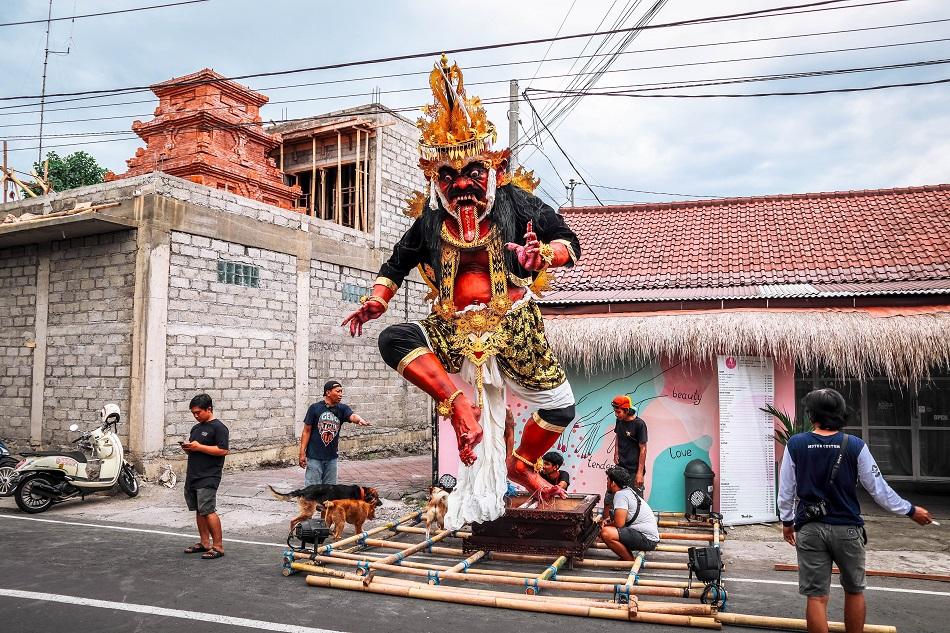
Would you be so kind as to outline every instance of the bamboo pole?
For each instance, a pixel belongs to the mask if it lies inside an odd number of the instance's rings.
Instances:
[[[582,604],[626,610],[629,606],[606,601],[589,598],[533,595],[530,600],[549,602],[564,602],[576,604]],[[294,570],[323,575],[364,583],[364,578],[355,574],[327,568],[306,563],[292,563]],[[650,602],[650,611],[655,610],[654,604],[664,608],[687,607],[691,610],[684,614],[712,616],[711,608],[705,605],[681,605],[677,603]],[[439,585],[442,589],[466,593],[481,593],[510,598],[516,598],[521,595],[510,592],[490,590],[467,587],[451,587]],[[409,580],[379,575],[375,582],[394,585],[420,587],[426,587],[425,584]]]
[[[492,574],[452,573],[446,571],[439,574],[440,578],[446,580],[524,587],[530,586],[536,589],[546,589],[594,593],[604,593],[613,594],[622,585],[610,584],[579,583],[559,581],[541,580]],[[702,589],[695,589],[685,592],[679,589],[637,585],[629,593],[637,595],[653,595],[679,598],[684,597],[697,598],[701,597]],[[413,566],[384,564],[377,560],[372,563],[374,571],[383,571],[403,575],[430,577],[430,571]],[[322,555],[305,557],[323,563],[349,566],[357,562],[346,558]]]
[[[330,552],[339,547],[353,543],[372,535],[388,530],[402,523],[421,517],[422,511],[413,511],[399,518],[377,527],[343,539],[331,544],[323,545],[315,550],[316,553],[325,553]]]
[[[720,532],[720,526],[718,521],[714,523],[713,530],[713,539],[712,541],[714,546],[718,548],[722,539],[722,536]]]
[[[552,578],[552,576],[556,578],[558,572],[567,561],[566,556],[560,556],[540,574],[535,579],[545,581]],[[538,593],[537,588],[530,586],[526,586],[525,593],[529,595],[534,595]]]
[[[321,219],[326,219],[326,170],[322,168],[320,170],[320,195],[319,206]]]
[[[352,590],[404,597],[410,597],[454,603],[546,613],[617,620],[628,620],[653,623],[717,629],[722,627],[714,618],[697,616],[660,613],[638,613],[621,609],[542,601],[533,601],[522,596],[506,598],[483,594],[465,593],[442,587],[402,587],[383,583],[366,586],[359,582],[338,578],[308,575],[306,579],[307,584],[311,586]]]
[[[369,147],[370,131],[367,131],[364,149],[364,184],[363,189],[364,193],[363,198],[363,207],[361,211],[362,223],[365,231],[368,231],[368,201],[369,197],[368,193],[369,187],[369,171],[368,167],[369,161]]]
[[[342,155],[341,132],[337,129],[337,180],[335,201],[334,220],[337,224],[342,224]]]
[[[398,563],[415,553],[427,548],[451,534],[451,531],[447,530],[439,533],[419,543],[413,545],[398,552],[370,564],[370,570],[379,568],[383,565],[388,565],[392,563]]]
[[[355,161],[355,204],[353,209],[354,221],[354,227],[358,230],[363,230],[361,224],[362,220],[361,205],[361,187],[362,179],[360,170],[361,150],[361,131],[359,127],[355,127],[356,142]]]
[[[310,202],[308,212],[309,216],[316,216],[317,208],[315,199],[316,163],[316,140],[314,135],[312,138],[312,151],[310,191]],[[321,215],[322,213],[322,199],[321,201]]]
[[[579,567],[607,568],[614,569],[628,569],[631,562],[618,560],[599,560],[585,559],[574,564]],[[646,569],[688,570],[688,563],[656,562],[658,561],[643,561],[642,567]]]
[[[640,569],[644,561],[644,552],[639,552],[630,570],[625,584],[628,589],[637,583],[637,577]]]
[[[415,534],[425,534],[426,531],[425,528],[420,527],[408,526],[399,526],[397,529],[398,532],[410,533]],[[453,536],[457,538],[467,538],[471,536],[471,532],[461,531],[456,531]]]
[[[950,575],[932,574],[883,570],[865,570],[866,576],[873,576],[933,581],[942,582],[950,582]],[[798,571],[799,567],[797,565],[783,564],[774,564],[775,571]],[[838,567],[832,567],[832,573],[836,574],[840,573]]]
[[[621,585],[625,583],[627,579],[618,577],[558,575],[559,581],[565,581],[590,584],[604,584]],[[497,575],[523,579],[536,578],[535,574],[519,571],[470,568],[463,573],[479,576],[488,576]],[[374,562],[384,556],[370,552],[350,553],[333,550],[332,556],[354,562]],[[636,584],[640,586],[684,589],[692,587],[687,581],[676,581],[649,579],[640,578]],[[461,563],[453,567],[431,563],[424,563],[408,561],[402,561],[399,566],[408,568],[439,571],[458,571],[462,567]],[[310,554],[302,552],[294,553],[294,558],[300,560],[310,560]],[[675,595],[681,598],[682,590]],[[689,597],[701,597],[698,591],[694,596]],[[344,561],[336,561],[343,565]]]
[[[447,569],[447,571],[454,573],[467,571],[471,565],[485,557],[486,553],[485,551],[476,551],[473,555],[457,564]],[[430,581],[431,585],[435,581]]]
[[[806,619],[772,617],[721,612],[714,615],[714,619],[722,624],[760,628],[776,630],[807,631]],[[867,625],[863,629],[864,633],[896,633],[896,627],[884,625]],[[844,622],[829,622],[829,632],[836,633],[845,633]]]

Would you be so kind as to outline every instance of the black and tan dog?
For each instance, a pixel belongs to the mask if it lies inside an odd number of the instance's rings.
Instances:
[[[284,501],[289,501],[296,499],[300,513],[290,521],[290,530],[293,531],[295,525],[311,518],[319,510],[323,513],[325,502],[350,499],[366,502],[374,508],[381,504],[377,488],[354,485],[330,484],[315,484],[285,493],[278,492],[272,486],[268,486],[275,497]]]

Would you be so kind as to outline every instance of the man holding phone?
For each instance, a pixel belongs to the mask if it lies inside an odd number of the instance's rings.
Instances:
[[[189,510],[196,513],[196,522],[201,542],[184,549],[185,553],[202,553],[201,559],[214,559],[224,556],[222,529],[220,519],[216,512],[216,493],[221,480],[225,458],[229,451],[229,429],[214,416],[212,399],[206,394],[200,394],[191,399],[190,410],[197,423],[192,428],[187,442],[179,441],[180,446],[188,455],[187,471],[184,492],[185,499]]]

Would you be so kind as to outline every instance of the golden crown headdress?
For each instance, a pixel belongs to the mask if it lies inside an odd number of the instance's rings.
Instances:
[[[463,75],[456,63],[449,66],[448,58],[443,54],[439,63],[435,64],[428,80],[434,97],[433,103],[423,107],[423,116],[418,119],[417,126],[422,133],[419,145],[421,161],[425,163],[454,162],[478,156],[489,151],[497,136],[495,127],[489,120],[479,97],[467,97],[464,88]]]

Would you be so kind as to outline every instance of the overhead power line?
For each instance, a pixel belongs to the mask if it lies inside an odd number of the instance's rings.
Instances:
[[[583,175],[548,128],[546,123],[538,114],[526,91],[523,95],[527,103],[531,109],[534,115],[548,133],[552,140],[578,176],[592,194],[603,207],[605,205],[600,200],[596,193],[587,182]]]
[[[452,54],[506,48],[588,37],[592,35],[606,35],[656,29],[676,27],[744,19],[752,19],[785,15],[794,9],[827,10],[848,9],[876,5],[900,3],[908,0],[880,0],[843,6],[823,6],[838,4],[846,0],[822,0],[818,2],[783,6],[738,13],[704,17],[659,24],[652,24],[600,32],[586,33],[482,45],[407,54],[284,70],[245,74],[211,80],[184,81],[166,85],[191,86],[260,77],[276,76],[394,62],[420,58],[429,58],[444,54]],[[71,96],[101,94],[120,94],[125,92],[149,89],[150,85],[140,85],[117,88],[54,93],[45,96]],[[28,99],[37,99],[41,95],[21,95],[17,96],[0,97],[0,101],[8,101]]]
[[[16,26],[78,19],[128,13],[184,5],[208,2],[210,0],[184,0],[177,2],[118,10],[53,18],[22,21],[16,22],[0,23],[0,27]]]
[[[800,79],[839,75],[936,66],[950,63],[950,59],[934,59],[876,66],[839,68],[803,71],[775,74],[738,76],[631,84],[608,86],[595,90],[583,91],[569,91],[570,94],[621,96],[663,90],[705,87],[746,83]],[[68,133],[47,135],[51,138],[60,138],[82,136],[113,135],[128,134],[128,129],[121,130]],[[535,100],[555,100],[567,91],[549,89],[531,88],[524,91],[546,95]],[[223,129],[264,126],[264,122],[246,122],[217,126]],[[492,96],[481,99],[484,104],[493,104],[505,102],[508,97]],[[314,120],[322,118],[340,116],[335,114],[314,116],[288,120],[284,122]],[[420,105],[390,109],[395,112],[417,111]],[[33,135],[7,136],[8,139],[32,139],[37,137]],[[391,92],[411,92],[429,89],[425,88],[396,90]],[[324,99],[329,97],[317,97],[303,101]],[[202,111],[209,109],[183,111],[183,112]],[[508,83],[505,81],[484,83]]]
[[[629,55],[720,46],[854,33],[886,29],[910,27],[949,22],[950,18],[847,29],[793,34],[777,36],[690,44],[620,52],[621,55]],[[414,76],[428,75],[429,71],[411,71],[413,72],[393,73],[273,86],[251,87],[259,91],[271,91],[305,87]],[[101,108],[150,103],[154,103],[154,98],[138,100],[55,108],[46,108],[46,112]],[[467,71],[538,63],[543,60],[536,59],[466,66]],[[874,46],[839,49],[825,52],[842,52],[946,41],[939,39]],[[84,100],[101,99],[119,95],[110,94],[52,100],[47,100],[46,103],[64,103]],[[744,58],[749,61],[799,55],[818,54],[817,52]],[[37,104],[18,104],[16,105],[0,106],[0,111],[29,107]],[[0,116],[36,113],[39,109],[10,112],[0,112]],[[546,61],[565,61],[576,60],[575,55],[570,57],[550,58]],[[125,95],[151,92],[147,88],[121,93]],[[578,56],[582,58],[608,56],[609,52]],[[270,105],[285,103],[285,101],[270,101]]]
[[[807,56],[880,49],[914,45],[930,44],[950,41],[950,37],[935,39],[814,51],[810,51],[751,57],[708,60],[697,62],[689,62],[608,70],[609,73],[617,73],[710,65]],[[373,92],[326,95],[297,99],[279,100],[271,101],[269,105],[317,101],[374,95]],[[46,125],[121,119],[149,116],[153,113],[138,113],[121,115],[70,119],[45,122]],[[420,87],[381,91],[375,94],[390,94],[428,91],[429,87]],[[185,109],[177,112],[184,113],[202,111],[227,110],[230,106],[218,106],[213,108]],[[0,124],[0,128],[29,127],[39,125],[35,122],[26,122],[22,123]],[[500,84],[508,83],[509,79],[480,82],[468,82],[468,86]],[[542,79],[560,78],[574,76],[569,74],[543,76]],[[154,103],[154,99],[142,101],[144,103]],[[527,138],[530,134],[528,130],[524,130]],[[68,110],[73,108],[63,108],[59,110]],[[529,145],[527,141],[520,145]]]

